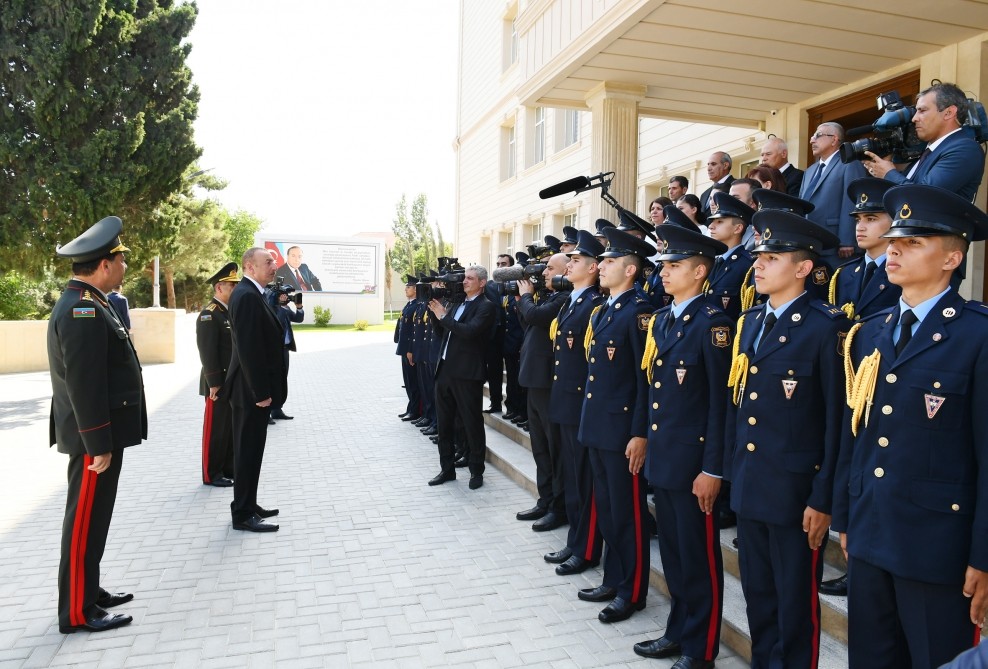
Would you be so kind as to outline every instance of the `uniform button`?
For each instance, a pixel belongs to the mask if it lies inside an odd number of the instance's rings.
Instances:
[[[595,358],[592,357],[590,360],[591,363],[595,363]]]
[[[883,448],[887,447],[889,444],[889,440],[885,437],[880,437],[878,440],[878,445]]]
[[[757,423],[757,419],[756,418],[752,416],[753,417],[749,417],[748,420],[749,425],[754,425]]]
[[[596,344],[595,340],[591,340],[591,346],[594,346]]]
[[[759,397],[758,396],[757,392],[752,392],[749,397],[750,397],[751,400],[755,400]]]
[[[874,475],[878,478],[882,478],[885,474],[885,472],[883,468],[879,467],[874,470]]]
[[[587,395],[587,399],[591,399],[592,397],[592,393],[588,393]]]
[[[700,436],[699,440],[701,443],[705,442],[705,437]]]
[[[933,384],[933,387],[937,389],[938,389],[941,387],[941,383],[939,381],[935,381]]]
[[[628,411],[628,407],[624,407],[624,411],[626,412]]]
[[[818,471],[822,468],[821,467],[820,465],[815,465],[815,470]]]
[[[882,412],[884,415],[888,415],[892,414],[893,410],[893,409],[891,405],[886,405],[882,407]]]
[[[556,362],[555,360],[555,365],[559,365],[560,363],[561,362],[557,360]]]
[[[656,362],[656,366],[662,366],[663,363],[661,359],[657,359]]]
[[[659,408],[659,404],[656,402],[652,404],[652,408],[654,409],[658,409]]]
[[[659,388],[661,387],[661,383],[657,381],[654,385],[655,388]]]
[[[960,506],[956,503],[951,505],[951,509],[954,511],[958,511],[960,510]]]
[[[653,424],[652,423],[651,428],[653,431],[657,431],[658,427],[657,424]]]
[[[558,350],[556,351],[560,350],[560,346],[557,345],[555,348],[555,350]]]
[[[554,375],[553,378],[553,380],[558,380],[558,376],[556,375]]]
[[[127,401],[123,401],[123,406],[126,406],[127,405]]]
[[[595,380],[595,377],[592,375],[590,375],[588,379],[591,382]]]
[[[885,378],[886,382],[890,384],[894,384],[897,380],[897,376],[892,373],[888,373]]]
[[[756,448],[755,444],[751,443],[748,443],[746,447],[749,452],[753,452],[757,449]]]
[[[757,374],[758,370],[757,366],[751,366],[749,370],[751,374]]]

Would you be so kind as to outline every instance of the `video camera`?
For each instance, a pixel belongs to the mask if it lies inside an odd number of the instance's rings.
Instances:
[[[465,277],[465,270],[458,262],[458,258],[452,257],[439,257],[438,262],[438,268],[437,275],[429,278],[429,281],[421,281],[416,284],[416,301],[427,304],[431,299],[446,300],[454,304],[462,303],[466,298],[463,282]],[[442,283],[442,286],[432,286],[431,283]]]
[[[296,291],[295,287],[289,284],[285,284],[282,276],[277,276],[275,282],[266,286],[266,287],[273,295],[284,295],[292,299],[292,294]],[[300,292],[294,296],[294,300],[297,306],[302,307],[302,293]]]
[[[537,293],[541,292],[545,292],[547,288],[544,280],[543,273],[547,267],[546,263],[540,262],[529,262],[522,270],[522,279],[530,281]],[[512,296],[517,296],[520,294],[518,288],[518,280],[509,280],[504,282],[505,294]]]

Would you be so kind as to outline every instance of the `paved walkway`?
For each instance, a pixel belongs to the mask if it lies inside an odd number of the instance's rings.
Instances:
[[[301,333],[298,354],[293,354],[287,411],[297,418],[270,428],[260,492],[261,505],[280,508],[280,533],[259,535],[231,531],[229,519],[230,490],[200,486],[199,453],[202,402],[197,393],[198,362],[193,347],[182,350],[176,364],[149,366],[144,371],[150,412],[150,440],[126,451],[116,510],[103,563],[103,586],[137,594],[134,601],[117,609],[135,616],[132,626],[100,634],[60,635],[55,615],[59,534],[64,502],[66,456],[46,448],[50,389],[47,373],[0,376],[0,487],[4,508],[0,530],[0,666],[353,667],[669,667],[671,662],[641,660],[630,650],[634,642],[654,636],[667,613],[667,601],[652,590],[647,611],[614,626],[597,622],[598,605],[578,601],[576,589],[600,583],[598,571],[566,579],[556,576],[540,556],[563,545],[563,529],[539,535],[513,517],[533,502],[529,495],[489,465],[483,489],[469,492],[464,478],[434,489],[425,484],[437,471],[436,447],[397,417],[405,402],[390,333]],[[725,649],[717,667],[735,669],[746,665]],[[194,321],[189,318],[189,342],[194,342]]]

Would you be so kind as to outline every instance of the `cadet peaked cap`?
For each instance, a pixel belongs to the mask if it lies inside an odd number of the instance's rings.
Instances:
[[[556,237],[552,235],[546,235],[544,238],[544,242],[545,246],[551,250],[553,254],[559,253],[561,250],[561,240]]]
[[[209,278],[207,282],[211,285],[223,282],[239,282],[238,269],[238,264],[234,262],[230,262]]]
[[[569,244],[578,244],[578,230],[571,226],[564,226],[563,229],[564,238],[562,239],[562,243]]]
[[[988,215],[970,202],[952,192],[936,187],[925,185],[904,185],[890,188],[884,196],[885,209],[893,219],[891,229],[882,236],[886,238],[954,235],[969,241],[979,241],[988,238]]]
[[[599,258],[615,258],[630,255],[636,255],[651,266],[648,258],[655,254],[655,250],[649,243],[615,227],[610,227],[603,230],[608,241],[608,245]]]
[[[791,212],[804,217],[815,209],[815,205],[810,202],[788,194],[783,192],[760,188],[752,191],[752,199],[758,206],[758,210],[778,210]]]
[[[872,177],[857,178],[849,184],[847,190],[847,196],[856,205],[847,213],[851,214],[868,213],[886,213],[883,201],[885,193],[896,185],[892,182],[884,179]]]
[[[699,233],[700,229],[688,216],[674,205],[666,205],[663,209],[665,220],[664,225],[673,225]]]
[[[708,220],[728,217],[740,219],[745,225],[750,224],[752,216],[755,213],[753,209],[730,194],[717,191],[711,193],[709,205],[710,213],[707,218]]]
[[[596,231],[597,231],[595,236],[600,237],[605,237],[604,230],[608,228],[615,228],[614,224],[607,220],[602,218],[596,220],[595,225]]]
[[[655,231],[655,226],[651,223],[646,221],[628,210],[618,209],[619,224],[616,228],[623,231],[639,231],[654,239],[656,238]]]
[[[523,266],[527,265],[531,257],[526,253],[522,251],[515,252],[515,258],[517,263]]]
[[[410,274],[406,274],[404,278],[405,278],[405,285],[406,287],[410,286],[414,286],[419,280],[417,276]]]
[[[127,252],[131,250],[122,244],[119,237],[122,227],[122,220],[115,216],[109,216],[99,221],[73,240],[63,246],[56,246],[56,254],[61,257],[71,258],[73,262],[80,263],[95,260],[119,252]]]
[[[756,253],[763,252],[781,253],[804,250],[819,254],[825,250],[837,247],[840,241],[838,237],[823,227],[793,212],[768,209],[755,212],[752,223],[761,235],[761,242],[751,250]]]
[[[724,243],[694,231],[675,225],[661,225],[658,230],[660,240],[658,261],[676,261],[695,256],[701,256],[714,259],[726,252],[728,248]]]
[[[577,255],[587,256],[595,259],[601,256],[604,251],[604,247],[593,234],[585,230],[578,230],[577,239],[575,248],[566,255],[570,257]]]

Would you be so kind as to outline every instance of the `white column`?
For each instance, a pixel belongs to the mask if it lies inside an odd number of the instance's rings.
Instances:
[[[592,89],[585,98],[592,114],[592,142],[591,175],[603,172],[616,172],[609,193],[625,208],[634,211],[636,207],[636,198],[638,159],[638,103],[645,98],[646,86],[610,82],[602,82]],[[604,218],[617,224],[617,213],[611,206],[596,197],[590,200],[590,224],[598,218]]]

